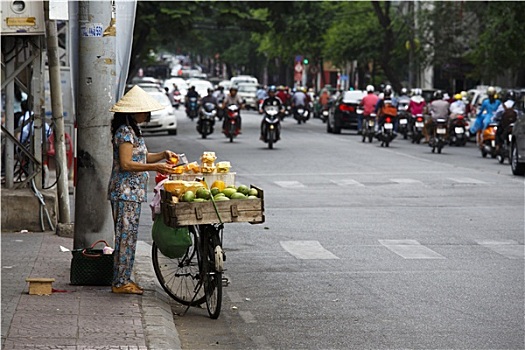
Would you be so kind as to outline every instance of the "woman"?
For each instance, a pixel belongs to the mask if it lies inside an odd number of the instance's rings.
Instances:
[[[158,163],[162,160],[168,160],[178,157],[175,153],[167,150],[159,153],[148,153],[139,124],[150,120],[152,111],[163,109],[164,107],[138,86],[135,86],[127,93],[109,110],[115,113],[111,125],[113,152],[113,165],[108,190],[108,198],[111,202],[115,227],[115,238],[114,267],[112,293],[137,294],[143,294],[143,289],[131,280],[131,273],[133,268],[141,209],[141,203],[146,201],[147,193],[148,171],[154,171],[164,174],[173,173],[173,164],[165,163]]]

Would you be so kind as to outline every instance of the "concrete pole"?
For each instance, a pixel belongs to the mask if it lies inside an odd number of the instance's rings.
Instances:
[[[112,116],[109,110],[115,102],[114,94],[116,82],[116,37],[112,35],[103,36],[105,29],[110,25],[112,14],[112,1],[79,1],[79,72],[77,116],[77,183],[75,197],[74,249],[88,247],[97,240],[104,239],[112,246],[114,241],[114,228],[110,204],[107,198],[107,190],[112,164],[112,153],[110,123]]]
[[[54,141],[57,169],[57,193],[58,201],[59,223],[70,224],[70,209],[68,183],[68,172],[67,167],[64,128],[64,122],[62,100],[61,79],[60,64],[58,54],[58,39],[56,21],[49,19],[49,1],[44,1],[44,10],[46,22],[47,48],[48,65],[49,69],[50,88],[52,116],[54,124]]]
[[[14,79],[13,79],[7,83],[5,90],[6,106],[5,104],[6,112],[6,130],[12,135],[14,135],[14,127],[15,123],[14,118],[14,101],[15,97],[14,92]],[[6,138],[5,151],[5,166],[6,188],[11,189],[14,187],[14,144],[10,139]],[[13,57],[4,54],[2,62],[6,62],[5,75],[8,78],[15,70],[15,61]],[[7,36],[2,38],[10,47],[16,43],[13,37]]]
[[[30,94],[29,98],[32,99],[32,103],[31,107],[34,114],[33,153],[36,159],[43,165],[43,142],[47,142],[47,139],[44,137],[45,131],[44,94],[44,88],[43,69],[44,65],[43,58],[44,36],[30,36],[33,43],[33,49],[38,52],[38,54],[33,61],[32,68]],[[43,171],[39,171],[35,177],[35,182],[36,186],[40,191],[44,186],[44,182]],[[44,169],[42,165],[42,170]]]

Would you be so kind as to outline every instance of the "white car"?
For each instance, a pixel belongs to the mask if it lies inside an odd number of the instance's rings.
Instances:
[[[188,85],[185,79],[184,79],[180,77],[171,77],[173,78],[166,79],[163,84],[163,87],[167,87],[169,88],[169,92],[172,93],[174,88],[173,89],[173,84],[175,84],[183,97],[186,95],[189,86]]]
[[[141,123],[140,126],[143,132],[163,132],[167,131],[169,135],[177,135],[177,121],[174,108],[173,108],[169,99],[164,92],[148,91],[148,94],[156,100],[165,107],[164,109],[151,112],[151,120],[148,122]]]
[[[233,85],[237,85],[241,83],[247,83],[258,84],[258,80],[255,77],[247,75],[241,75],[233,77],[230,80],[232,84]]]
[[[240,83],[238,84],[237,85],[238,91],[238,95],[244,100],[245,106],[248,109],[257,109],[257,101],[256,94],[258,86],[257,84],[249,83]]]
[[[210,81],[199,79],[188,79],[187,82],[189,86],[194,86],[196,91],[199,95],[200,97],[204,97],[208,94],[207,90],[210,89],[208,88],[213,89],[213,85]]]

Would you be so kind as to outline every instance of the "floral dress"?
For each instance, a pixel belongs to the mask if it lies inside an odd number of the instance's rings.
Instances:
[[[134,162],[146,163],[147,155],[147,149],[143,137],[138,137],[130,126],[121,125],[117,130],[113,139],[113,166],[108,188],[108,198],[111,202],[115,227],[115,240],[114,263],[113,286],[118,287],[131,282],[131,274],[134,262],[141,208],[141,202],[147,201],[147,192],[148,172],[142,171],[137,172],[125,171],[120,168],[119,146],[127,141],[133,144],[132,158]]]

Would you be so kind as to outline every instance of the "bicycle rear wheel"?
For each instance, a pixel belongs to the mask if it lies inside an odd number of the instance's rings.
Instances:
[[[191,226],[189,228],[193,242],[186,253],[182,258],[171,259],[163,255],[154,242],[152,246],[152,260],[155,273],[159,282],[168,295],[178,302],[184,305],[197,306],[203,304],[205,300],[204,290],[198,285],[200,279],[197,255],[195,248],[197,240],[197,233],[195,227]]]
[[[214,229],[205,230],[205,234],[202,236],[203,240],[203,250],[205,254],[203,257],[204,286],[206,303],[209,316],[213,319],[217,319],[220,313],[222,301],[222,260],[223,258],[222,247],[219,236],[219,232]]]

